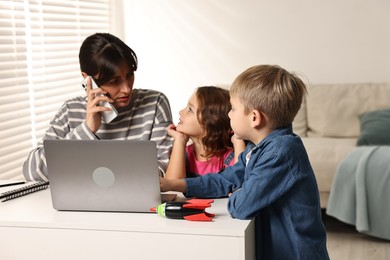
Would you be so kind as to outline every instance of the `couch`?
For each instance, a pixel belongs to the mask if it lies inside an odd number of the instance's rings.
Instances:
[[[334,177],[338,166],[343,159],[356,148],[358,142],[363,143],[364,138],[361,134],[361,120],[364,113],[390,108],[390,84],[386,83],[381,84],[377,83],[364,84],[313,84],[307,86],[308,92],[303,101],[301,108],[293,122],[294,132],[301,136],[310,160],[317,180],[320,193],[321,208],[326,208]]]

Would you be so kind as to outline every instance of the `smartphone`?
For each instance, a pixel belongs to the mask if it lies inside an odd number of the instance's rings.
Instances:
[[[118,116],[118,113],[114,106],[110,103],[106,101],[101,101],[103,102],[99,102],[100,107],[101,106],[103,106],[113,109],[110,111],[105,111],[101,113],[102,120],[106,123],[109,123]],[[88,76],[86,77],[85,77],[81,84],[85,90],[87,90],[87,86],[88,78],[91,78],[92,89],[94,89],[98,88],[97,84],[95,82],[92,77]]]

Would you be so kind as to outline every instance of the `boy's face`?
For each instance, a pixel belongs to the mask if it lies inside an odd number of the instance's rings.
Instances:
[[[249,114],[246,114],[245,111],[244,105],[240,102],[239,98],[235,96],[231,96],[230,101],[231,105],[231,109],[228,115],[230,119],[230,124],[234,132],[236,138],[246,140],[250,140],[249,136],[248,135],[251,130],[251,128]]]

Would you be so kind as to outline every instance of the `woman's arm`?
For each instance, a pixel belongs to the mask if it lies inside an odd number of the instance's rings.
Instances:
[[[51,120],[50,125],[41,141],[38,144],[29,154],[23,166],[23,174],[26,180],[33,181],[48,180],[47,166],[43,146],[43,140],[50,139],[66,139],[89,140],[94,140],[98,138],[91,131],[86,124],[85,119],[85,106],[86,102],[80,97],[64,103],[55,116],[53,120]],[[70,118],[69,110],[78,111],[72,113],[72,117]],[[71,127],[71,122],[73,122]]]
[[[168,135],[167,131],[167,127],[172,124],[172,119],[171,110],[168,98],[162,93],[150,90],[138,90],[138,95],[142,94],[144,96],[139,98],[147,99],[147,103],[152,103],[156,105],[152,106],[143,106],[142,109],[137,107],[137,112],[140,116],[145,113],[154,113],[154,120],[152,125],[147,127],[151,127],[151,133],[150,140],[156,142],[157,152],[158,165],[161,175],[164,176],[166,171],[169,158],[169,152],[172,146],[172,138]],[[142,105],[146,101],[141,101]]]

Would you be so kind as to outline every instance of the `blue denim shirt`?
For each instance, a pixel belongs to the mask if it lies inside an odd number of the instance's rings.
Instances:
[[[300,138],[292,132],[292,125],[285,128],[280,128],[275,130],[257,145],[249,144],[245,150],[239,157],[239,161],[233,166],[226,168],[221,174],[210,174],[198,178],[186,179],[186,197],[204,197],[209,198],[226,197],[229,193],[234,192],[228,199],[228,210],[232,217],[240,219],[248,219],[255,218],[256,259],[329,259],[326,247],[326,231],[322,222],[317,183],[304,146]]]

